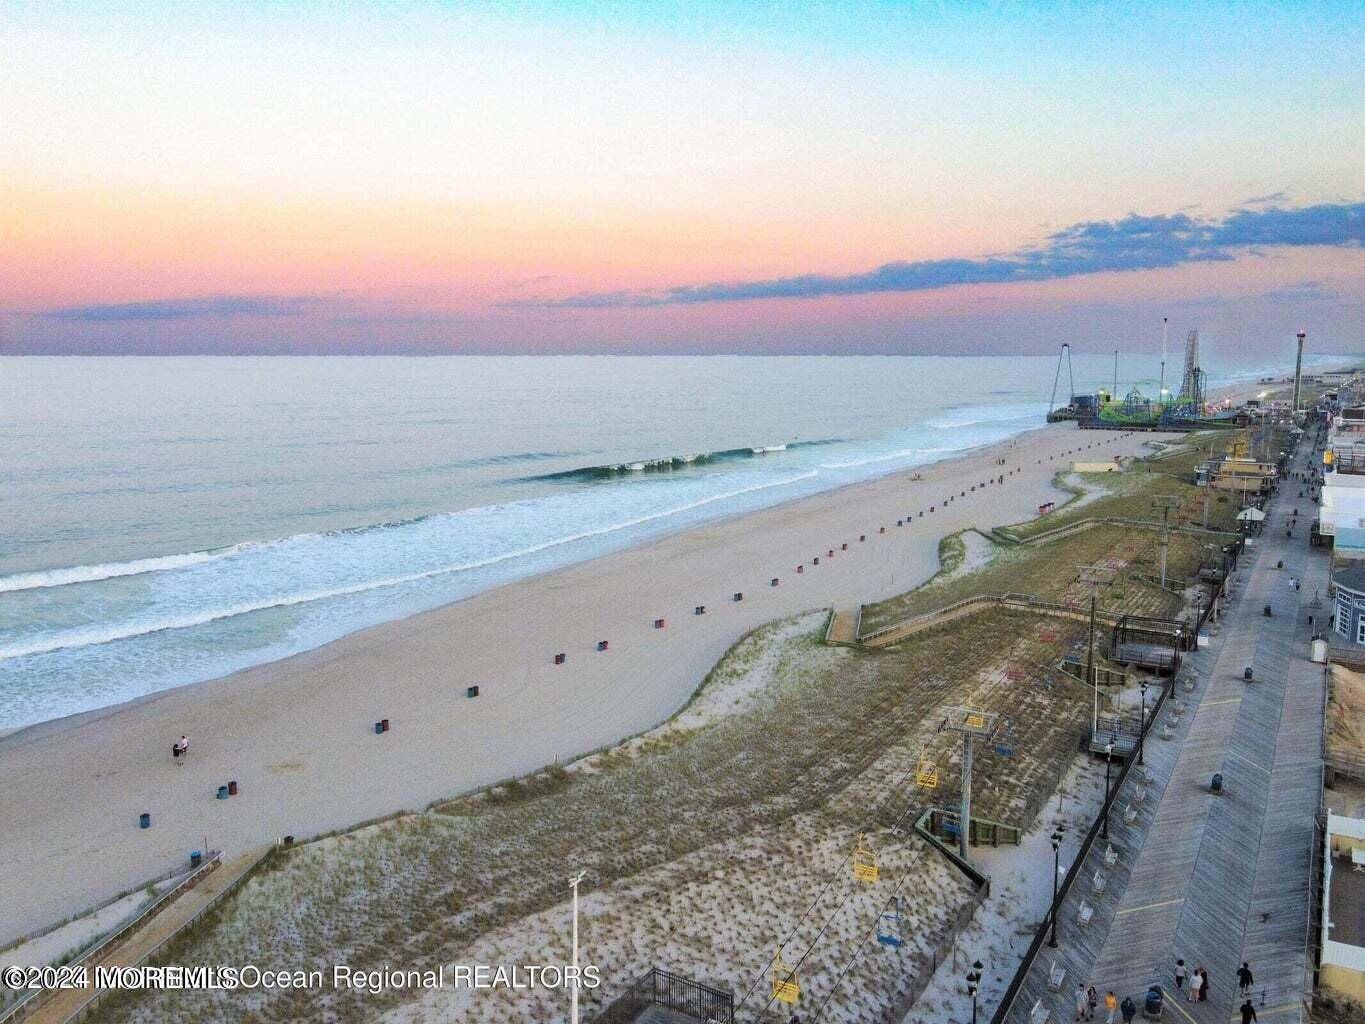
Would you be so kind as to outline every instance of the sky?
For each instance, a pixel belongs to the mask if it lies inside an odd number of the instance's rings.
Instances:
[[[1280,352],[1302,327],[1317,352],[1365,352],[1365,3],[750,3],[202,4],[0,3],[0,353],[1052,353],[1065,341],[1084,351],[1155,349],[1164,315],[1178,333],[1197,326],[1217,344]]]

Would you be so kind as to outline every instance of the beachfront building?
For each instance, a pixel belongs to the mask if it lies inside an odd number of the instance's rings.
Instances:
[[[1332,417],[1322,465],[1323,478],[1319,514],[1319,533],[1324,537],[1335,537],[1340,528],[1365,528],[1365,406],[1354,406],[1342,409]]]
[[[1329,813],[1326,832],[1327,856],[1324,863],[1322,945],[1320,985],[1356,1001],[1365,1000],[1365,862],[1365,820]]]
[[[1332,579],[1335,590],[1334,644],[1345,647],[1365,649],[1365,562],[1353,561],[1338,564],[1334,569]]]
[[[1278,476],[1278,469],[1275,463],[1245,458],[1225,458],[1207,465],[1207,472],[1211,472],[1210,486],[1217,490],[1230,491],[1249,497],[1270,493]]]

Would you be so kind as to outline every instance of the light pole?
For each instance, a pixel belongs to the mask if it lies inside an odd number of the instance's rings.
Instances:
[[[1138,765],[1141,766],[1145,764],[1144,758],[1145,750],[1146,718],[1146,710],[1145,699],[1148,687],[1149,686],[1144,680],[1140,685],[1140,690],[1142,706],[1140,723]]]
[[[978,959],[972,963],[972,969],[966,976],[968,992],[972,999],[972,1024],[977,1024],[977,1001],[980,981],[982,976],[983,963]]]
[[[569,879],[572,892],[572,957],[573,979],[571,991],[571,1024],[579,1024],[578,994],[579,990],[578,961],[578,887],[585,877],[586,871],[580,871]]]
[[[1054,855],[1053,890],[1051,913],[1051,933],[1048,945],[1054,949],[1058,947],[1057,932],[1057,909],[1058,877],[1060,873],[1060,848],[1063,837],[1063,825],[1058,825],[1051,834],[1050,839]]]
[[[1109,837],[1110,785],[1110,768],[1112,755],[1115,744],[1111,741],[1106,744],[1105,751],[1105,766],[1106,770],[1105,781],[1105,789],[1102,832],[1103,838],[1107,841]]]

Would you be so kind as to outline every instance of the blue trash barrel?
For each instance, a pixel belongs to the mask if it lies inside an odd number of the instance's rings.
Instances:
[[[1164,998],[1161,988],[1153,984],[1147,991],[1144,1002],[1144,1012],[1149,1015],[1158,1016],[1162,1013]]]
[[[383,723],[378,721],[374,723],[374,730],[375,734],[382,734],[384,731]]]
[[[144,812],[139,815],[139,827],[142,829],[150,828],[151,824],[151,814]]]
[[[195,868],[199,867],[202,861],[202,855],[201,851],[195,850],[190,853],[190,864],[191,868]]]
[[[228,799],[229,793],[227,785],[219,785],[217,792],[217,799],[222,800]]]

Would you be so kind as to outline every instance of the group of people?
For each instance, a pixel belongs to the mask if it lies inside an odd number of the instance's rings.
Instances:
[[[173,743],[173,758],[176,764],[182,764],[188,753],[188,741],[187,736],[182,735],[179,740]]]
[[[1177,959],[1174,974],[1177,989],[1186,992],[1188,1002],[1204,1002],[1208,1000],[1209,982],[1207,970],[1201,966],[1190,972],[1183,959]],[[1254,982],[1254,977],[1247,961],[1236,971],[1239,993],[1244,1001],[1239,1009],[1242,1024],[1253,1024],[1258,1020],[1254,1005],[1249,996]],[[1104,995],[1105,1024],[1116,1024],[1117,1016],[1121,1014],[1123,1024],[1132,1024],[1138,1009],[1130,996],[1120,1002],[1112,990]],[[1094,985],[1078,985],[1075,992],[1076,1021],[1091,1021],[1095,1019],[1100,1000]]]
[[[1121,1013],[1124,1024],[1131,1024],[1137,1012],[1136,1006],[1130,997],[1125,997],[1121,1004],[1113,991],[1108,991],[1104,997],[1104,1006],[1106,1013],[1105,1024],[1116,1024],[1116,1015]],[[1089,1021],[1094,1019],[1099,1003],[1098,993],[1093,985],[1076,987],[1076,1021]]]

